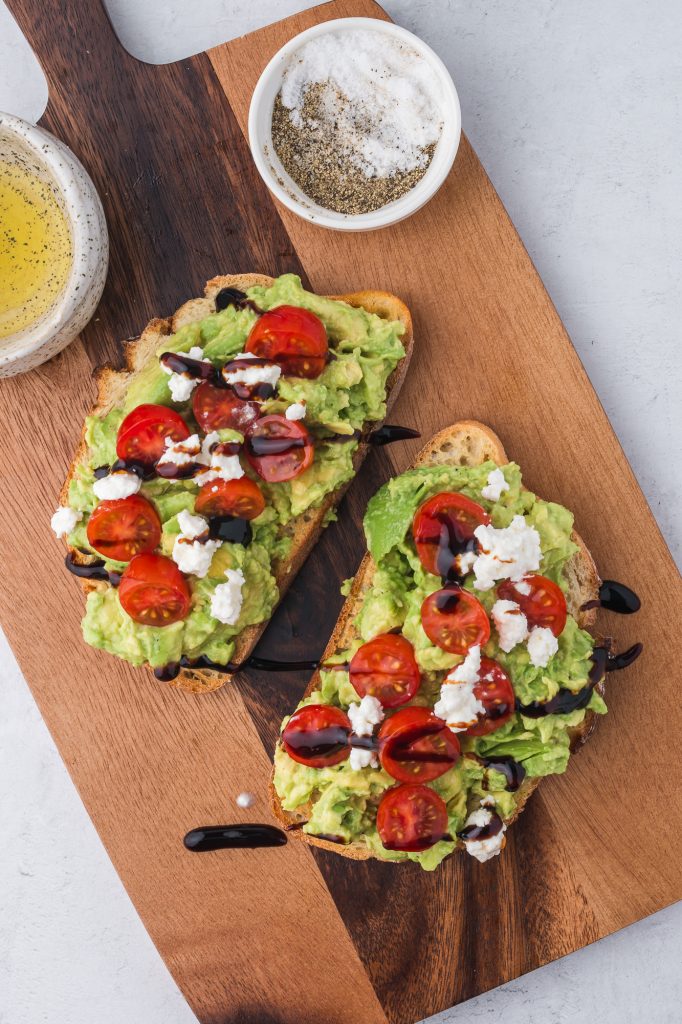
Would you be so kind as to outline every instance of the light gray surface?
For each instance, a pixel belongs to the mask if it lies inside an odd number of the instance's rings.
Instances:
[[[653,7],[636,0],[573,0],[571,4],[448,0],[389,0],[384,5],[395,20],[425,38],[447,62],[460,92],[465,128],[519,230],[559,310],[674,553],[682,554],[679,372],[680,260],[682,253],[682,173],[679,160],[682,17],[678,0],[661,0]],[[165,969],[110,864],[47,733],[9,649],[0,636],[0,802],[7,835],[0,849],[3,895],[0,919],[0,1024],[192,1024],[194,1019]],[[505,1024],[574,1024],[593,1019],[605,1024],[634,1024],[653,1016],[661,1024],[682,1021],[682,906],[678,906],[432,1020],[434,1024],[466,1024],[505,1018]],[[151,61],[176,59],[308,6],[304,0],[247,2],[239,0],[109,0],[121,34],[136,56]],[[34,120],[40,115],[48,95],[39,68],[0,3],[0,107]]]

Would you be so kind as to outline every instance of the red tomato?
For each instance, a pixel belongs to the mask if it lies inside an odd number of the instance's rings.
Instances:
[[[567,615],[567,606],[564,594],[556,583],[544,576],[537,574],[529,574],[519,583],[506,580],[499,584],[496,591],[501,598],[517,602],[526,616],[529,628],[540,627],[549,628],[557,638],[565,627]],[[526,595],[519,590],[519,586],[524,587],[524,585],[531,589]]]
[[[257,402],[247,401],[238,397],[231,388],[220,388],[205,380],[193,392],[192,403],[195,419],[205,433],[226,428],[233,429],[243,433],[251,423],[255,421],[259,414],[259,406]]]
[[[298,307],[283,305],[263,314],[256,322],[250,333],[245,346],[245,351],[280,364],[285,375],[309,378],[317,378],[325,368],[328,351],[327,334],[322,321],[312,313]]]
[[[260,418],[248,429],[245,453],[248,461],[261,478],[269,483],[287,481],[300,475],[313,463],[314,449],[312,440],[306,428],[297,421],[289,421],[284,416],[272,414]]]
[[[148,626],[163,627],[184,619],[190,611],[191,597],[187,581],[175,563],[163,555],[145,553],[134,557],[122,575],[118,592],[122,608],[135,622]]]
[[[387,791],[382,798],[377,811],[377,829],[384,847],[389,850],[412,852],[419,852],[429,848],[442,839],[447,838],[448,817],[446,804],[440,796],[429,787],[417,784],[402,784]]]
[[[349,738],[352,728],[348,716],[338,708],[328,705],[307,705],[294,712],[284,729],[281,737],[283,746],[292,759],[309,767],[320,768],[336,764],[346,759],[350,754]]]
[[[158,546],[161,536],[161,523],[155,508],[141,495],[136,494],[122,499],[103,500],[93,511],[88,521],[86,530],[89,543],[99,553],[110,559],[118,561],[128,561],[140,553],[154,550]]]
[[[485,715],[481,715],[476,723],[465,731],[468,735],[483,736],[495,731],[507,722],[515,714],[515,697],[511,681],[504,669],[497,661],[482,656],[480,668],[480,680],[474,687],[474,695],[485,706]]]
[[[419,507],[414,517],[412,529],[418,555],[425,569],[432,574],[445,577],[457,572],[456,556],[467,550],[474,550],[473,544],[474,532],[477,526],[490,524],[490,516],[482,507],[463,494],[444,492],[431,497]]]
[[[485,608],[471,593],[456,585],[452,584],[426,597],[421,607],[421,619],[423,628],[432,643],[451,654],[464,655],[473,645],[484,645],[490,637],[490,622]]]
[[[351,660],[349,668],[350,682],[360,696],[371,695],[378,699],[384,707],[395,707],[405,703],[414,697],[420,685],[420,673],[411,644],[403,636],[389,633],[379,635],[361,646]]]
[[[378,735],[380,743],[380,758],[382,766],[392,777],[402,782],[427,782],[441,776],[456,763],[460,755],[460,746],[456,735],[430,709],[419,707],[410,707],[398,711],[383,722]]]
[[[265,499],[258,485],[247,476],[238,479],[226,480],[218,479],[202,485],[195,502],[195,512],[207,517],[230,515],[239,518],[250,520],[254,519],[262,513],[265,507]]]
[[[164,440],[168,438],[177,441],[185,440],[191,433],[183,419],[176,411],[161,405],[144,404],[137,407],[123,419],[118,431],[116,450],[120,459],[140,462],[147,466],[153,465],[161,456],[165,449]]]

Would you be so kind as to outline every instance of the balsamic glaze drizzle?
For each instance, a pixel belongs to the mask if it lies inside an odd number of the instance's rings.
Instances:
[[[264,311],[259,308],[244,292],[238,289],[234,288],[225,287],[216,294],[215,301],[216,311],[222,311],[231,305],[238,309],[250,308],[257,314],[262,315]]]
[[[229,662],[225,664],[216,663],[204,656],[194,659],[184,656],[178,661],[154,669],[154,675],[158,680],[168,682],[176,678],[182,668],[199,670],[206,669],[232,674],[248,668],[264,671],[281,672],[301,670],[312,671],[319,667],[319,660],[284,661],[263,658],[251,655],[242,662]]]
[[[522,764],[518,762],[508,755],[500,755],[480,758],[484,766],[500,773],[505,777],[506,783],[505,790],[512,792],[517,791],[526,775],[525,769]]]
[[[183,841],[185,848],[193,852],[207,852],[222,849],[247,849],[282,846],[287,843],[287,837],[283,831],[273,826],[264,824],[237,824],[231,825],[203,826],[193,829],[186,834]]]
[[[599,607],[618,614],[633,614],[641,608],[641,602],[638,596],[634,591],[623,584],[613,580],[604,580],[600,586],[598,599],[587,601],[581,607],[581,611]]]
[[[605,672],[619,671],[627,667],[637,659],[643,650],[643,644],[637,643],[621,654],[611,655],[606,647],[595,647],[592,656],[592,666],[588,678],[588,683],[580,690],[576,692],[562,687],[553,699],[543,702],[534,701],[525,705],[516,700],[516,710],[526,717],[539,718],[551,714],[565,714],[587,707],[595,687],[603,678]]]
[[[482,840],[490,838],[498,834],[502,830],[503,822],[501,818],[498,814],[493,812],[490,821],[484,825],[470,825],[457,832],[457,837],[465,841],[470,840]]]
[[[65,566],[68,571],[79,578],[109,582],[113,586],[118,586],[120,582],[121,574],[117,572],[106,570],[104,561],[99,559],[86,564],[81,564],[74,561],[73,555],[70,551],[65,558]]]

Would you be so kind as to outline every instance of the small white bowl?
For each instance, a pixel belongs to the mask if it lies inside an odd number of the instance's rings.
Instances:
[[[344,18],[318,24],[294,37],[279,50],[264,69],[255,87],[249,110],[248,129],[251,152],[258,171],[273,195],[287,208],[304,219],[320,226],[343,231],[368,231],[388,226],[408,217],[430,200],[444,182],[452,166],[458,149],[461,132],[461,114],[458,96],[452,79],[443,63],[433,50],[414,34],[390,22],[367,18]],[[293,54],[310,40],[331,32],[359,30],[375,31],[394,38],[411,47],[427,62],[440,86],[442,100],[443,128],[429,167],[417,184],[400,198],[372,212],[354,215],[339,213],[317,205],[300,188],[285,171],[274,150],[271,131],[274,102],[280,89],[284,72]]]
[[[108,239],[106,223],[101,203],[91,179],[78,159],[67,147],[48,132],[17,117],[0,112],[0,158],[21,164],[51,185],[66,217],[71,235],[73,258],[70,274],[61,294],[44,314],[27,327],[16,333],[0,339],[0,378],[7,377],[32,369],[58,353],[75,338],[91,318],[102,294],[108,266]]]

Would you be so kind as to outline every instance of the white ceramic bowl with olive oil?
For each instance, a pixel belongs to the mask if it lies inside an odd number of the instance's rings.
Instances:
[[[0,378],[28,371],[57,354],[76,337],[93,315],[104,286],[108,263],[108,238],[103,209],[93,183],[78,159],[66,146],[49,133],[14,116],[0,113]]]

